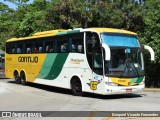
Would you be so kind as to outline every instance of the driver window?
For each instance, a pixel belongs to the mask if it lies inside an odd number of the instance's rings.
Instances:
[[[99,48],[98,48],[94,50],[93,59],[94,59],[93,64],[93,70],[96,74],[101,75],[103,75],[103,69],[102,58],[102,54],[100,46]]]

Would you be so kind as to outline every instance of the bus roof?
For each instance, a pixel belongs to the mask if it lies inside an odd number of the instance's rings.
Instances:
[[[136,33],[129,31],[121,29],[109,28],[87,28],[90,30],[96,31],[100,33],[114,33],[125,34],[138,35]]]
[[[9,42],[23,40],[38,38],[53,36],[58,35],[70,33],[73,33],[83,31],[94,31],[100,33],[113,33],[126,34],[137,35],[136,33],[129,31],[121,29],[107,28],[88,28],[84,29],[80,28],[75,28],[77,29],[68,29],[70,30],[61,29],[46,31],[42,32],[38,32],[36,33],[31,36],[18,38],[12,38],[6,41]]]

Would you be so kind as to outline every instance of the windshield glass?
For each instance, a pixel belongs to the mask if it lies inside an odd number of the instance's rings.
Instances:
[[[102,41],[110,47],[111,55],[111,60],[109,61],[105,61],[105,73],[107,76],[124,77],[136,77],[143,76],[144,74],[143,56],[140,48],[139,45],[137,38],[133,36],[128,35],[112,34],[102,34]],[[106,54],[107,56],[107,53]]]

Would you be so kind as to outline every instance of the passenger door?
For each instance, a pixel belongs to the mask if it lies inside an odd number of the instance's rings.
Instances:
[[[100,46],[100,40],[98,34],[93,32],[87,32],[86,35],[86,52],[88,63],[90,67],[90,71],[92,72],[90,77],[89,80],[89,85],[91,90],[93,90],[93,92],[100,91],[98,90],[103,89],[99,86],[101,86],[100,82],[101,83],[103,79],[103,65],[102,54],[102,50]]]

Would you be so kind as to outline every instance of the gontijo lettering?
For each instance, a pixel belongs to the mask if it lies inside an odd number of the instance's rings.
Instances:
[[[18,57],[18,62],[22,62],[31,63],[38,63],[38,57],[36,56],[30,57],[32,56],[22,56]]]

